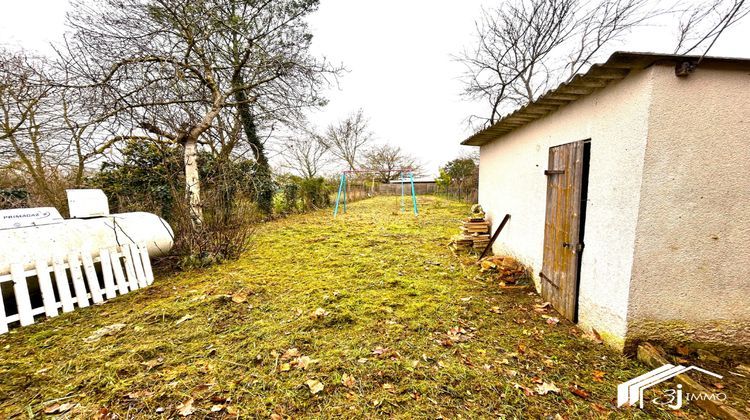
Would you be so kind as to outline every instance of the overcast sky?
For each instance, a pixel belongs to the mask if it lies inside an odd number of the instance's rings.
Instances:
[[[499,4],[490,0],[321,0],[320,9],[310,19],[314,53],[344,64],[350,70],[328,94],[331,103],[323,111],[310,114],[311,121],[321,128],[362,106],[370,120],[371,128],[379,141],[395,144],[419,158],[430,173],[437,173],[438,166],[470,149],[459,146],[459,142],[471,134],[464,120],[473,113],[482,113],[483,106],[462,100],[459,77],[463,67],[450,58],[472,43],[474,35],[474,22],[484,5]],[[48,43],[59,40],[65,28],[66,0],[0,0],[0,44],[44,52],[49,50]],[[667,17],[632,33],[625,42],[612,46],[610,50],[672,52],[676,25],[674,17]],[[711,55],[750,57],[750,17],[724,34],[711,51]]]

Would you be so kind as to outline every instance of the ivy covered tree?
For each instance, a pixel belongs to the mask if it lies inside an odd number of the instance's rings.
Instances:
[[[329,76],[336,77],[339,69],[311,55],[309,51],[311,40],[305,17],[318,8],[318,0],[106,0],[102,1],[80,0],[69,17],[69,24],[76,31],[67,43],[68,50],[63,54],[72,72],[89,83],[84,88],[96,90],[104,108],[112,115],[112,126],[120,137],[174,144],[182,147],[186,197],[191,210],[194,227],[200,227],[203,216],[198,153],[202,146],[226,160],[249,149],[258,165],[259,205],[263,211],[270,211],[271,173],[259,128],[264,122],[277,121],[288,122],[300,120],[302,109],[319,106],[325,103],[319,92]]]

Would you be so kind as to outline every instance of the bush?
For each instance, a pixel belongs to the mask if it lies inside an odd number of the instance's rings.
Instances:
[[[283,186],[284,198],[284,212],[288,213],[297,211],[297,204],[300,186],[295,183],[288,183]]]
[[[4,188],[0,189],[0,209],[10,209],[15,208],[28,207],[30,193],[25,188],[21,187],[12,187],[10,188]]]
[[[199,226],[193,226],[191,213],[186,199],[181,198],[177,201],[176,212],[171,222],[175,233],[175,245],[172,253],[177,256],[178,266],[183,269],[207,266],[238,258],[248,249],[255,224],[260,219],[255,204],[249,200],[236,196],[228,196],[225,191],[218,189],[206,189],[202,191],[203,211],[203,223]]]
[[[122,155],[123,159],[121,163],[113,163],[105,162],[98,173],[89,179],[89,184],[103,190],[109,199],[110,207],[114,212],[147,211],[158,214],[168,220],[172,219],[175,200],[183,192],[184,180],[181,151],[178,146],[164,146],[153,143],[141,142],[129,142],[123,150]]]
[[[172,145],[167,146],[146,142],[131,142],[125,146],[122,163],[105,163],[100,172],[89,180],[92,185],[103,189],[109,198],[113,211],[149,211],[160,215],[168,221],[175,232],[175,245],[172,253],[181,268],[204,266],[239,257],[247,247],[253,230],[253,225],[258,219],[253,198],[255,190],[252,182],[254,162],[245,160],[234,161],[222,159],[207,153],[200,153],[199,158],[204,222],[199,226],[193,226],[189,204],[185,195],[184,172],[181,147]]]
[[[303,179],[300,184],[301,195],[303,206],[305,210],[311,210],[318,209],[330,206],[331,202],[330,196],[332,189],[325,179],[321,177]]]

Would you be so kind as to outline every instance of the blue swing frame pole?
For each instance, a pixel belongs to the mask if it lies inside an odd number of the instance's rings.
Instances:
[[[414,182],[413,173],[410,173],[409,176],[410,177],[411,191],[413,206],[413,210],[415,215],[418,215],[418,209],[416,196]],[[402,184],[402,189],[403,187],[403,182]]]
[[[336,217],[338,213],[339,205],[340,200],[342,192],[342,187],[344,186],[345,182],[345,177],[346,177],[345,173],[342,173],[341,177],[335,205],[333,216]]]

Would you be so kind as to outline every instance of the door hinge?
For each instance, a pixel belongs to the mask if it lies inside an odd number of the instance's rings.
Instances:
[[[549,169],[551,170],[545,170],[544,173],[547,176],[558,174],[564,174],[565,172],[565,170],[555,170]]]
[[[562,245],[563,249],[564,248],[574,249],[579,252],[583,250],[584,246],[584,244],[582,243],[578,243],[573,246],[573,244],[565,242],[563,242]]]

